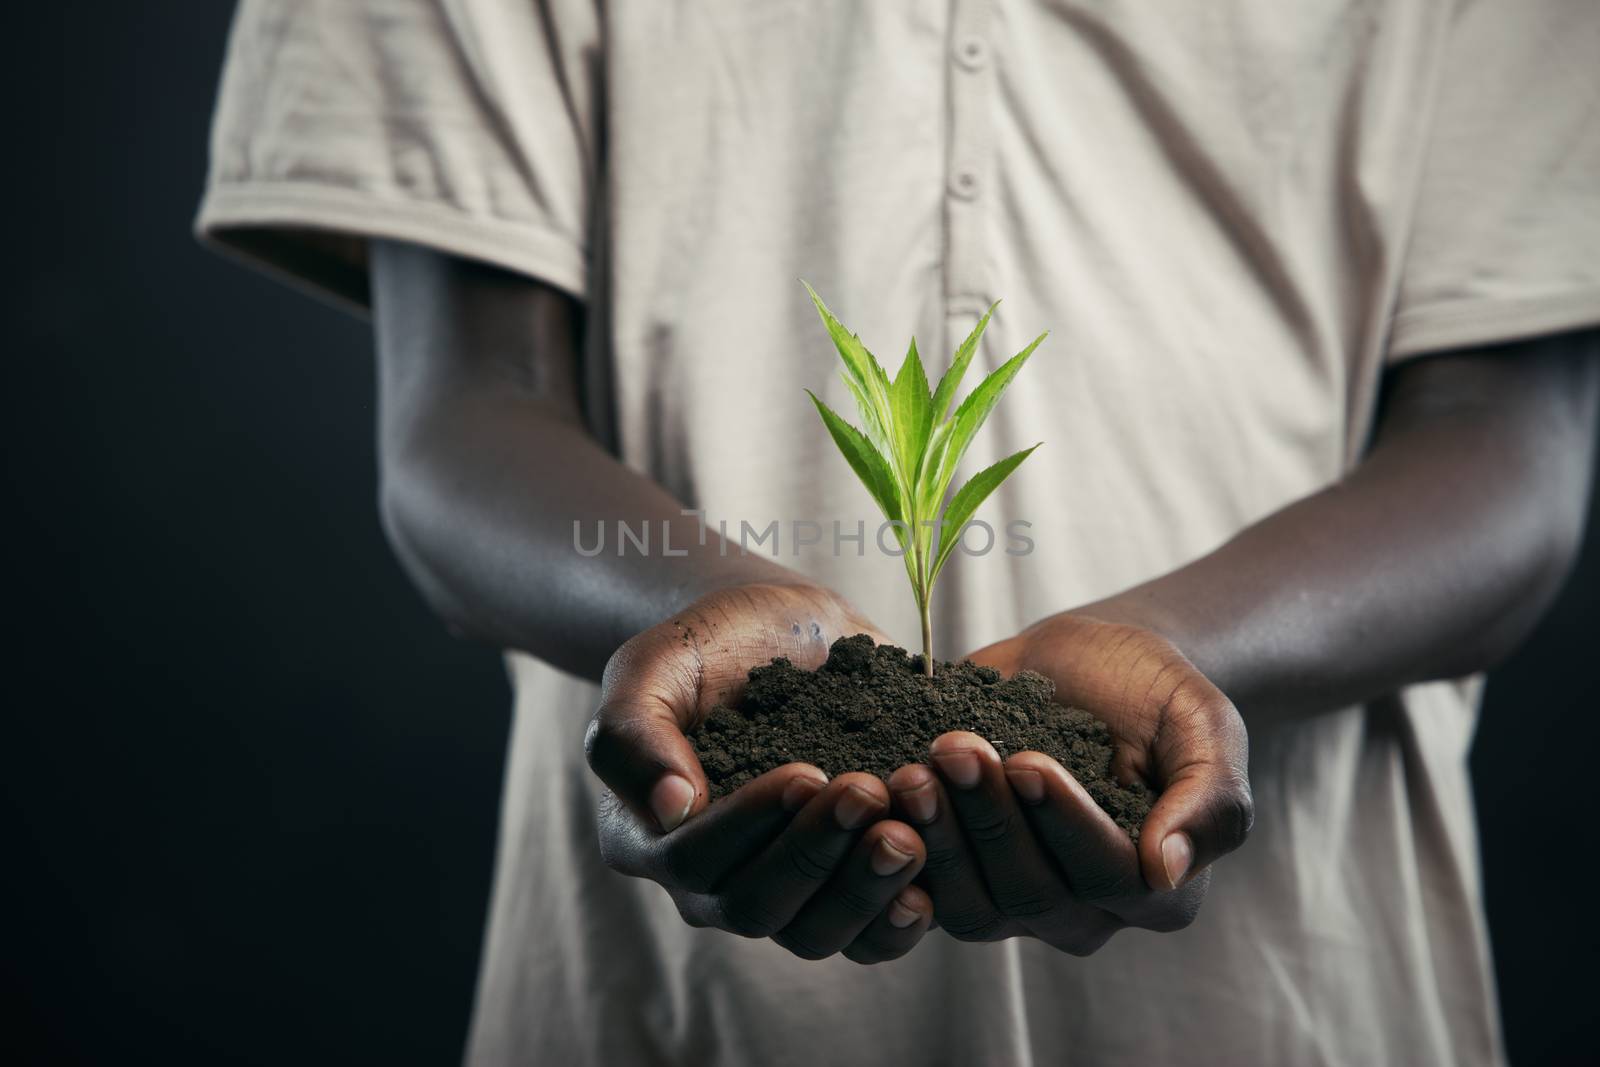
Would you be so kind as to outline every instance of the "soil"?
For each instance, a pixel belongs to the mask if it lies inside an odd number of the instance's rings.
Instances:
[[[1096,802],[1135,840],[1156,795],[1142,782],[1120,785],[1110,774],[1112,743],[1107,726],[1086,711],[1055,704],[1053,682],[1028,670],[1006,680],[997,670],[969,662],[937,664],[933,679],[923,675],[922,657],[891,645],[877,645],[865,634],[835,640],[825,663],[815,671],[802,670],[783,657],[750,671],[740,706],[716,705],[691,740],[710,782],[713,801],[767,771],[794,761],[809,762],[830,775],[862,770],[885,779],[902,765],[924,761],[931,741],[948,730],[968,730],[986,738],[1003,758],[1020,751],[1039,751],[1056,759],[1083,785]]]

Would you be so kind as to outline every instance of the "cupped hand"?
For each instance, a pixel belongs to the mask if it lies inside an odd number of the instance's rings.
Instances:
[[[771,939],[800,957],[816,960],[839,952],[859,963],[881,962],[903,955],[919,941],[931,921],[932,903],[913,882],[926,858],[919,833],[889,817],[890,799],[883,782],[868,774],[843,774],[831,781],[814,766],[797,763],[774,769],[712,805],[702,769],[686,736],[717,701],[736,699],[748,670],[780,655],[807,667],[822,662],[833,639],[863,632],[882,640],[878,631],[833,593],[814,585],[739,585],[713,593],[621,646],[608,665],[602,681],[601,704],[584,740],[590,766],[608,787],[598,813],[601,852],[612,869],[662,884],[690,925],[723,929],[746,937]]]
[[[1059,702],[1084,708],[1108,723],[1114,744],[1113,774],[1123,781],[1141,778],[1161,793],[1134,843],[1058,762],[1038,752],[1017,753],[1003,762],[989,743],[973,733],[945,733],[930,746],[930,764],[903,767],[890,778],[895,814],[920,829],[928,854],[920,882],[930,892],[938,924],[958,939],[982,941],[1029,935],[1075,955],[1091,954],[1125,925],[1167,932],[1187,926],[1197,915],[1210,881],[1210,864],[1243,843],[1253,821],[1245,729],[1233,705],[1171,643],[1146,626],[1070,612],[1055,616],[970,656],[1009,675],[1028,668],[1053,680]]]

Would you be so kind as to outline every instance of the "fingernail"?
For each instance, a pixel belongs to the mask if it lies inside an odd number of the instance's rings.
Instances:
[[[1179,832],[1168,836],[1162,843],[1162,858],[1170,889],[1178,888],[1193,862],[1193,846],[1186,834]]]
[[[855,787],[851,786],[845,789],[835,808],[836,819],[841,828],[848,830],[857,828],[867,821],[881,806],[877,799]]]
[[[871,854],[870,867],[876,875],[885,877],[899,872],[913,859],[913,855],[900,851],[885,838],[878,841]]]
[[[786,785],[781,797],[781,804],[786,811],[793,813],[803,807],[826,786],[826,780],[803,775],[795,778]]]
[[[922,824],[931,824],[937,816],[937,791],[935,783],[931,781],[919,787],[897,794],[906,814],[912,821]]]
[[[1036,771],[1024,769],[1007,769],[1007,777],[1013,789],[1026,804],[1035,805],[1043,802],[1045,794],[1045,786],[1041,775]]]
[[[941,771],[957,788],[964,790],[975,788],[981,779],[981,766],[977,753],[970,749],[961,749],[945,753],[933,754],[933,758]]]
[[[660,779],[653,788],[649,800],[650,808],[663,832],[670,832],[684,821],[695,799],[695,789],[687,779],[675,774],[669,774]]]
[[[920,916],[918,911],[902,902],[897,896],[888,907],[888,920],[893,927],[901,929],[907,928],[917,922]]]

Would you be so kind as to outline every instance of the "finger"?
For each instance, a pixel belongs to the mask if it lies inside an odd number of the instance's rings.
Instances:
[[[694,723],[699,713],[699,659],[672,645],[666,633],[658,628],[647,631],[625,644],[608,663],[602,683],[600,705],[585,734],[585,750],[591,769],[631,809],[652,819],[662,832],[671,831],[708,803],[709,790],[705,776],[684,731]]]
[[[991,899],[980,869],[938,775],[928,765],[911,764],[900,768],[888,779],[896,817],[917,828],[925,844],[926,858],[919,880],[932,898],[936,923],[959,940],[988,942],[1011,933],[1010,925]]]
[[[793,919],[773,940],[803,959],[821,959],[835,954],[853,942],[891,903],[921,869],[925,856],[922,840],[910,826],[890,820],[877,822],[864,832],[834,877],[816,892]]]
[[[870,774],[852,773],[839,776],[802,808],[789,824],[753,861],[729,875],[716,891],[720,920],[715,925],[747,937],[769,937],[788,925],[817,890],[832,878],[866,827],[888,812],[888,795],[883,783]]]
[[[1163,727],[1153,750],[1153,771],[1162,791],[1141,829],[1139,852],[1146,881],[1154,888],[1173,889],[1243,843],[1253,823],[1253,803],[1248,780],[1248,743],[1243,723],[1227,698],[1197,672],[1168,698],[1162,714]]]
[[[1057,761],[1039,752],[1022,752],[1005,761],[1006,776],[1037,839],[1059,867],[1072,894],[1080,899],[1099,904],[1144,894],[1147,890],[1142,876],[1138,851],[1130,838]]]
[[[893,900],[843,951],[844,957],[860,964],[874,964],[899,958],[911,950],[927,932],[932,922],[933,904],[927,893],[916,885],[909,885],[902,889]]]
[[[1197,875],[1176,891],[1151,892],[1143,877],[1138,850],[1126,833],[1097,805],[1080,783],[1054,760],[1038,752],[1022,752],[1006,762],[1007,774],[1039,841],[1062,871],[1073,896],[1106,912],[1125,924],[1158,931],[1174,931],[1188,926],[1198,914],[1209,878]]]
[[[1188,770],[1165,788],[1143,826],[1139,848],[1145,879],[1154,887],[1165,889],[1180,887],[1206,870],[1211,862],[1242,845],[1253,823],[1253,809],[1247,782],[1228,773]]]
[[[770,843],[799,810],[827,785],[828,778],[819,768],[796,762],[770,771],[730,794],[666,835],[613,798],[602,803],[600,811],[600,839],[602,856],[609,866],[625,874],[648,877],[664,885],[699,893],[708,892],[731,871],[753,859]]]
[[[976,734],[960,731],[940,735],[930,747],[930,758],[938,771],[995,906],[1002,915],[1026,927],[1061,921],[1063,909],[1076,910],[1063,880],[1037,842],[1009,784],[1002,762],[991,744]]]

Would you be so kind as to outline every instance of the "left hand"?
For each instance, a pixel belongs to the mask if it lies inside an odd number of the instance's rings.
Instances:
[[[1187,926],[1197,914],[1210,881],[1210,864],[1242,843],[1253,821],[1245,728],[1231,702],[1166,639],[1142,624],[1069,612],[1054,616],[969,657],[1009,675],[1031,668],[1054,681],[1058,702],[1085,708],[1108,724],[1116,747],[1111,771],[1121,780],[1140,776],[1161,793],[1135,845],[1060,764],[1039,752],[1017,753],[1003,763],[987,741],[970,732],[945,733],[930,746],[931,763],[903,766],[889,780],[897,816],[919,828],[928,857],[920,879],[932,898],[936,922],[958,939],[982,942],[1029,935],[1077,956],[1094,952],[1124,925],[1169,932]]]
[[[774,769],[712,805],[707,779],[686,734],[720,699],[734,699],[750,668],[781,654],[805,665],[821,662],[834,638],[857,633],[882,636],[846,602],[825,588],[800,580],[777,584],[745,584],[716,589],[620,646],[605,670],[600,705],[584,741],[590,766],[607,787],[596,814],[601,857],[614,870],[661,884],[687,923],[770,940],[803,959],[819,959],[839,953],[860,964],[894,959],[913,949],[927,929],[933,909],[924,891],[910,885],[922,862],[922,842],[914,829],[886,818],[891,800],[881,780],[856,772],[829,779],[816,767],[795,763]]]

